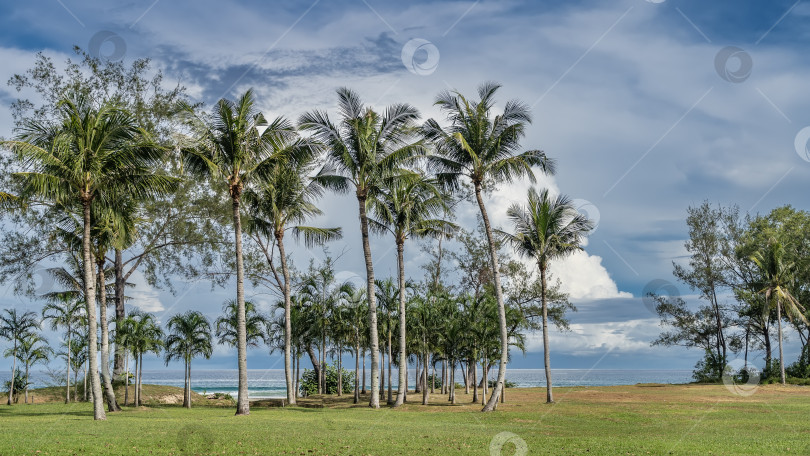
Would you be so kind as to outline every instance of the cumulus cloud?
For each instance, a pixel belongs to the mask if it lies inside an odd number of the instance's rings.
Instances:
[[[160,298],[160,293],[148,284],[143,274],[139,271],[135,271],[130,277],[129,282],[134,284],[134,287],[126,289],[126,295],[130,298],[127,302],[127,305],[135,307],[142,311],[152,313],[165,311],[166,309]]]

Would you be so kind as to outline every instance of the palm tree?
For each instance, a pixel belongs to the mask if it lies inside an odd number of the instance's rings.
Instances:
[[[269,340],[268,331],[271,323],[268,317],[258,311],[254,303],[246,300],[245,305],[247,342],[247,346],[252,347],[257,347],[262,343],[267,343]],[[237,343],[237,301],[232,299],[227,301],[223,305],[223,311],[224,315],[217,318],[214,325],[216,329],[215,333],[219,344],[223,344],[232,347],[236,347]]]
[[[439,192],[432,181],[417,173],[408,171],[386,179],[382,189],[371,202],[371,207],[374,218],[371,226],[378,231],[386,231],[393,235],[397,250],[397,258],[399,297],[399,345],[404,348],[406,341],[406,321],[404,255],[404,244],[407,239],[441,235],[457,227],[453,224],[436,217],[448,210],[447,195]],[[401,406],[404,401],[405,394],[407,355],[405,350],[400,350],[398,391],[395,407]]]
[[[136,363],[135,370],[135,392],[134,403],[136,407],[142,405],[142,380],[143,354],[150,353],[159,354],[163,346],[163,332],[152,314],[142,312],[135,310],[127,318],[130,322],[123,325],[124,330],[128,332],[130,336],[129,342],[133,357]]]
[[[2,310],[6,315],[0,314],[0,337],[12,343],[12,347],[5,356],[12,358],[12,379],[15,379],[16,367],[16,362],[18,358],[18,349],[25,339],[30,336],[31,331],[40,327],[35,313],[30,311],[20,313],[14,308]],[[11,406],[14,393],[14,381],[12,381],[9,391],[8,400],[7,404]]]
[[[134,333],[134,327],[137,323],[130,315],[121,319],[116,319],[115,324],[115,328],[113,340],[116,345],[117,352],[120,353],[124,360],[123,376],[125,385],[124,406],[128,406],[129,392],[129,378],[130,374],[128,369],[129,355],[132,349],[133,344],[138,335]]]
[[[208,359],[212,355],[213,346],[210,322],[200,311],[190,311],[184,314],[178,314],[169,319],[167,326],[169,333],[165,339],[166,354],[165,358],[166,364],[175,359],[184,361],[184,407],[191,408],[191,360],[199,355]]]
[[[377,280],[376,286],[377,290],[379,304],[378,309],[382,312],[381,323],[381,330],[384,336],[384,351],[388,357],[387,363],[388,371],[388,388],[387,405],[393,404],[391,371],[393,362],[392,357],[393,347],[392,349],[393,334],[396,329],[399,297],[400,291],[391,277],[382,280]],[[385,382],[381,382],[383,388]],[[400,370],[405,370],[401,366]]]
[[[115,194],[128,193],[139,200],[170,189],[174,182],[173,178],[153,172],[164,155],[161,149],[151,145],[144,130],[140,129],[134,116],[110,101],[105,101],[96,106],[85,94],[67,96],[58,103],[59,123],[54,125],[41,120],[31,120],[23,125],[18,140],[4,143],[15,152],[29,171],[13,175],[21,182],[21,198],[40,197],[66,207],[77,204],[81,206],[83,223],[82,242],[82,258],[88,325],[88,337],[90,372],[94,403],[94,420],[106,419],[102,399],[97,354],[96,288],[93,273],[91,228],[91,206],[95,203],[109,207],[115,205]]]
[[[289,404],[296,404],[296,393],[293,382],[291,355],[292,334],[291,317],[291,282],[284,240],[285,233],[289,230],[297,237],[303,235],[306,246],[310,248],[341,237],[341,228],[321,228],[299,225],[316,216],[321,215],[322,211],[315,206],[314,202],[322,193],[322,187],[309,177],[316,163],[313,145],[293,136],[273,141],[274,155],[299,158],[275,165],[257,191],[246,193],[250,216],[247,226],[247,231],[263,252],[274,274],[276,283],[284,298],[284,349],[285,377],[287,389],[287,400]],[[278,275],[274,262],[273,245],[278,247],[278,254],[281,267],[281,276]]]
[[[547,386],[547,403],[553,403],[550,367],[550,356],[548,326],[547,284],[546,280],[548,267],[551,261],[563,258],[581,250],[584,238],[594,227],[593,222],[578,212],[569,198],[563,195],[552,197],[546,188],[539,193],[533,188],[529,188],[527,206],[513,204],[506,213],[516,229],[514,234],[502,233],[504,239],[511,243],[518,254],[536,261],[541,275],[541,297],[544,346],[545,371]]]
[[[398,104],[387,107],[382,115],[363,105],[358,95],[350,89],[340,88],[337,92],[341,117],[340,125],[333,124],[325,112],[317,111],[302,115],[299,122],[302,129],[313,132],[315,138],[326,147],[327,163],[315,178],[325,186],[339,192],[346,192],[353,188],[358,203],[361,234],[367,278],[367,295],[369,310],[369,331],[371,359],[371,390],[370,407],[379,409],[379,348],[375,286],[371,250],[369,240],[368,202],[379,192],[385,178],[391,176],[403,160],[423,152],[422,142],[412,142],[412,136],[419,113],[415,108],[407,104]]]
[[[70,359],[70,365],[73,369],[74,375],[74,401],[78,401],[78,375],[80,370],[86,365],[87,359],[86,337],[82,338],[71,339],[70,343],[64,341],[61,345],[65,351],[60,351],[57,355],[66,359]],[[77,334],[81,334],[79,331]]]
[[[347,319],[350,323],[352,328],[351,334],[349,334],[349,340],[352,345],[355,359],[355,369],[354,392],[353,403],[358,403],[360,395],[360,358],[361,350],[366,347],[367,338],[365,328],[368,321],[367,315],[368,307],[363,305],[366,303],[366,289],[362,288],[355,288],[351,283],[347,283],[340,287],[341,299],[344,303],[348,312]]]
[[[42,321],[44,322],[49,320],[51,329],[55,331],[61,327],[65,329],[66,344],[70,348],[72,336],[76,333],[80,319],[84,312],[83,303],[67,294],[63,293],[54,293],[52,302],[45,304],[42,310]],[[70,381],[71,353],[68,349],[66,352],[66,396],[65,403],[69,403],[70,397]]]
[[[532,166],[536,166],[549,175],[554,172],[554,163],[542,151],[534,150],[518,153],[520,142],[531,119],[528,107],[516,100],[507,102],[501,115],[491,116],[494,103],[494,96],[501,85],[489,82],[478,87],[479,101],[471,101],[458,92],[441,92],[434,103],[445,112],[450,125],[443,129],[435,119],[429,119],[423,127],[423,135],[435,146],[435,154],[428,157],[430,166],[437,172],[436,178],[441,185],[452,190],[459,190],[462,176],[471,182],[487,235],[496,298],[498,305],[501,351],[497,382],[483,411],[493,411],[503,387],[508,359],[508,339],[504,304],[496,246],[482,193],[494,183],[508,183],[519,177],[527,176],[531,182],[536,181]]]
[[[268,126],[263,116],[255,109],[253,90],[247,90],[236,102],[222,98],[214,108],[212,123],[208,124],[196,116],[192,107],[186,109],[192,126],[198,135],[193,146],[182,148],[186,167],[194,174],[226,186],[232,203],[232,214],[234,230],[237,285],[237,350],[239,382],[236,415],[248,415],[249,409],[246,352],[247,348],[247,337],[245,325],[244,272],[242,241],[241,207],[243,192],[250,186],[266,179],[281,157],[276,156],[274,145],[288,140],[294,133],[292,126],[284,118],[277,118]]]
[[[804,314],[805,309],[788,289],[795,284],[794,271],[795,267],[793,263],[788,263],[785,259],[785,249],[781,242],[772,239],[765,248],[758,251],[751,257],[751,261],[759,268],[763,280],[761,293],[765,295],[766,303],[763,310],[763,315],[767,316],[772,307],[776,306],[778,329],[780,368],[780,378],[782,385],[786,382],[783,356],[782,335],[782,313],[783,307],[787,316],[790,320],[799,319],[806,324],[810,324]]]
[[[30,333],[22,339],[17,351],[17,357],[24,366],[25,402],[27,405],[28,399],[29,373],[30,367],[38,363],[47,362],[54,351],[47,345],[48,341],[40,335],[35,333]],[[8,349],[7,353],[12,351]]]

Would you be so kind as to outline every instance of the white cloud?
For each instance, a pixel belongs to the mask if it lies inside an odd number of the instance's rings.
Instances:
[[[658,335],[657,319],[639,319],[619,322],[591,323],[571,323],[569,332],[561,332],[554,330],[550,332],[550,346],[553,352],[577,356],[587,356],[606,351],[618,353],[648,353],[654,350],[650,346],[650,342]],[[542,332],[537,332],[528,336],[527,351],[542,351]]]
[[[143,311],[152,313],[165,311],[166,309],[160,299],[158,291],[149,285],[143,275],[140,271],[135,271],[128,281],[136,285],[126,290],[126,295],[131,298],[127,301],[127,306],[133,306]]]

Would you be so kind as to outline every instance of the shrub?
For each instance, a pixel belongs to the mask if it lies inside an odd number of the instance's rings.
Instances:
[[[507,388],[513,388],[517,387],[517,384],[508,380],[504,379],[504,386]],[[491,388],[495,388],[496,380],[489,380],[487,385]]]
[[[318,388],[318,379],[314,370],[305,369],[300,382],[300,393],[307,396],[317,394]],[[337,369],[331,365],[327,365],[325,370],[326,384],[326,394],[336,394],[338,379]],[[346,394],[353,392],[354,379],[355,377],[354,372],[347,371],[346,369],[341,369],[342,373],[342,392]]]

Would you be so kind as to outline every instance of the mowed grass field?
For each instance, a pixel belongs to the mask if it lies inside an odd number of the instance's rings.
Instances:
[[[364,406],[352,406],[350,397],[307,398],[308,404],[324,403],[324,408],[298,407],[277,408],[254,405],[249,416],[235,417],[232,407],[198,406],[190,410],[173,405],[127,408],[121,413],[109,414],[107,421],[93,422],[90,403],[68,404],[0,405],[0,455],[125,454],[152,455],[507,455],[519,454],[658,455],[810,454],[810,387],[766,385],[747,397],[732,394],[722,385],[633,386],[555,389],[557,403],[545,405],[543,389],[507,389],[507,401],[494,413],[482,414],[479,405],[470,404],[471,396],[458,395],[459,405],[450,406],[443,395],[432,394],[430,406],[422,406],[416,394],[409,397],[410,403],[399,409],[371,410]]]

